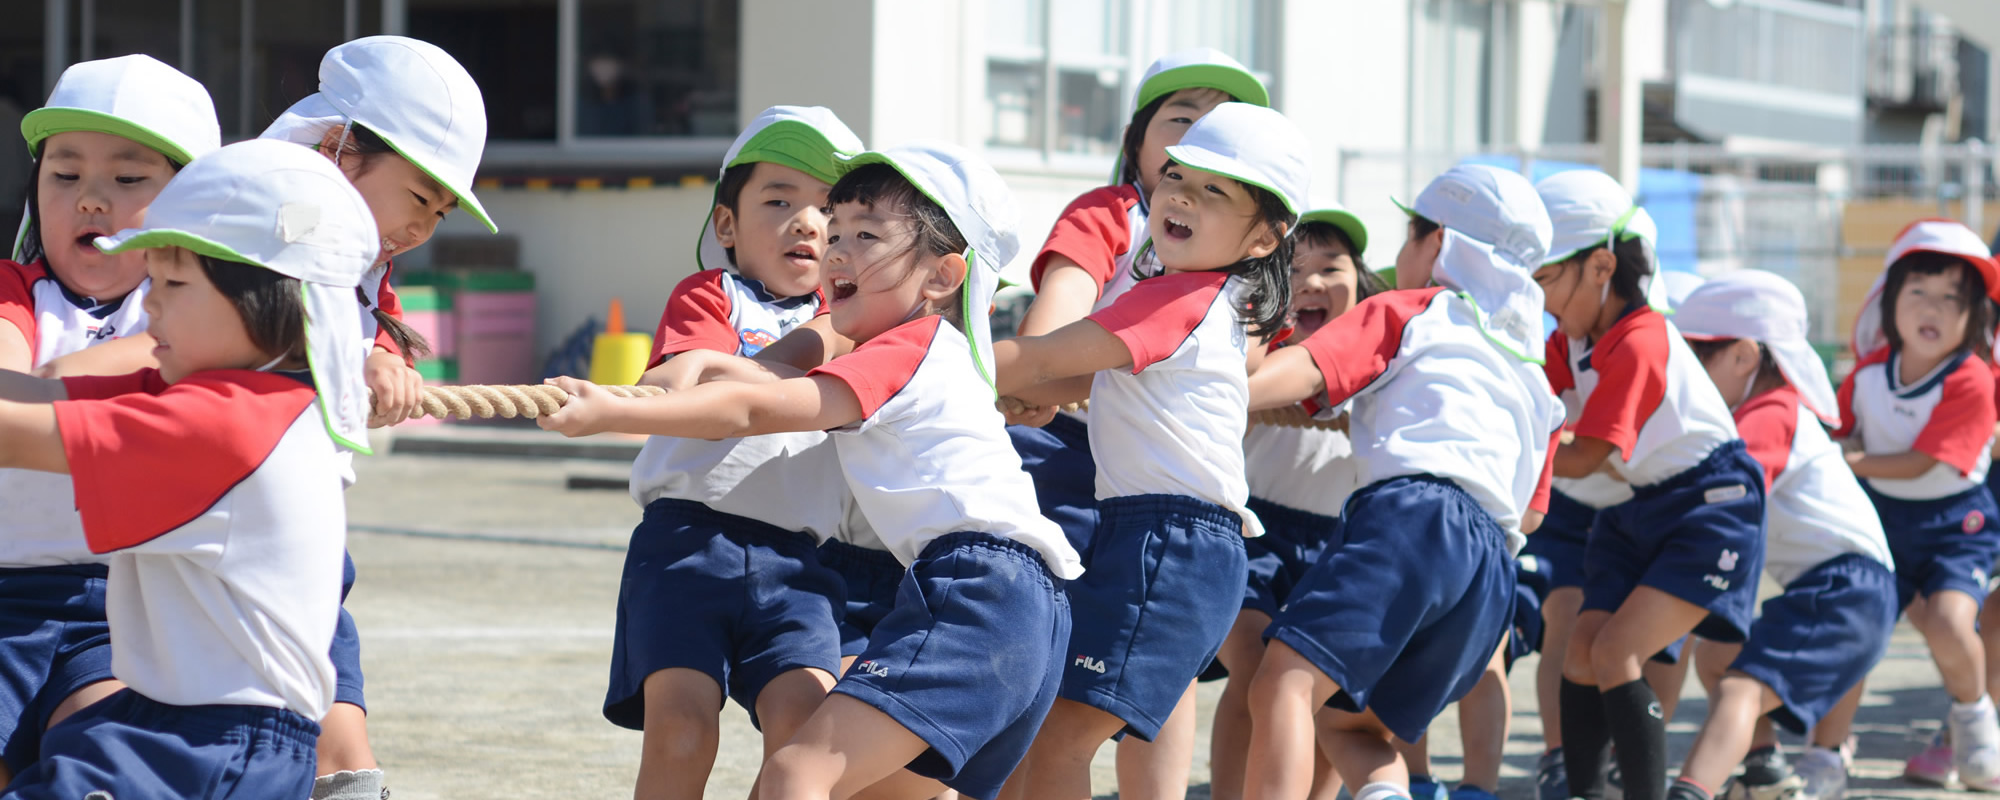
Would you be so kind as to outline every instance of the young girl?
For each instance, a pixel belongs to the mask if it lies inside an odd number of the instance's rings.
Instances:
[[[1265,526],[1265,536],[1245,540],[1249,580],[1238,615],[1217,657],[1232,676],[1218,701],[1211,741],[1211,793],[1218,800],[1240,798],[1250,730],[1248,691],[1264,652],[1263,631],[1286,601],[1298,580],[1333,539],[1342,505],[1358,485],[1347,434],[1333,430],[1257,425],[1250,428],[1243,444],[1251,510]],[[1296,234],[1291,269],[1293,335],[1272,348],[1297,345],[1355,304],[1386,289],[1384,281],[1361,262],[1368,232],[1357,217],[1334,204],[1302,213]]]
[[[1172,148],[1154,196],[1147,253],[1160,266],[1108,307],[1052,333],[1003,342],[996,351],[1002,392],[1038,405],[1054,403],[1076,376],[1092,377],[1091,449],[1125,456],[1097,464],[1098,524],[1085,555],[1092,571],[1069,589],[1076,616],[1062,696],[1009,794],[1033,798],[1090,797],[1088,762],[1103,741],[1123,732],[1151,741],[1225,638],[1239,609],[1212,601],[1219,596],[1241,596],[1247,575],[1243,538],[1263,533],[1247,502],[1242,443],[1247,423],[1245,384],[1249,351],[1277,333],[1289,309],[1290,232],[1307,191],[1309,149],[1302,134],[1283,115],[1261,106],[1227,102],[1205,116]]]
[[[219,146],[219,128],[209,95],[197,81],[145,55],[79,63],[65,70],[44,108],[28,113],[22,127],[36,166],[27,198],[29,217],[17,246],[19,260],[0,264],[0,369],[56,376],[123,373],[139,367],[136,359],[91,353],[128,336],[150,349],[143,299],[149,287],[144,259],[137,254],[109,255],[94,247],[94,238],[137,226],[160,191],[182,166]],[[0,639],[0,731],[0,783],[34,763],[45,727],[120,689],[113,679],[104,598],[108,559],[80,543],[84,530],[69,479],[40,472],[0,469],[0,580],[0,617],[12,634]]]
[[[815,431],[713,441],[656,436],[649,439],[633,464],[632,496],[646,511],[628,550],[617,610],[618,624],[604,713],[612,723],[645,732],[636,796],[701,798],[717,751],[723,701],[734,698],[763,732],[767,756],[792,736],[840,675],[842,575],[822,564],[816,545],[839,528],[846,491],[827,434]],[[753,355],[822,312],[821,262],[827,248],[827,192],[863,146],[828,108],[779,106],[765,110],[739,135],[725,156],[713,208],[703,223],[701,264],[713,264],[680,282],[668,300],[656,337],[650,380],[672,381],[670,373],[702,372],[706,356],[729,362]]]
[[[1700,658],[1730,664],[1712,690],[1707,719],[1669,796],[1678,800],[1709,800],[1751,750],[1758,719],[1767,714],[1795,734],[1806,734],[1884,655],[1897,614],[1896,585],[1887,541],[1862,489],[1822,425],[1839,425],[1834,391],[1809,341],[1805,299],[1793,284],[1768,272],[1746,270],[1721,277],[1694,290],[1674,318],[1722,396],[1730,403],[1740,433],[1766,474],[1768,521],[1766,570],[1785,587],[1783,594],[1766,601],[1743,646],[1705,646]],[[1757,796],[1776,796],[1804,788],[1804,778],[1794,775],[1773,786],[1757,786],[1746,772],[1745,787]],[[1808,750],[1835,751],[1841,742],[1815,738]]]
[[[1397,259],[1398,290],[1372,298],[1323,328],[1302,345],[1273,352],[1251,380],[1252,408],[1280,407],[1310,399],[1345,410],[1363,486],[1346,504],[1337,540],[1305,575],[1266,633],[1269,645],[1252,685],[1253,732],[1246,798],[1302,798],[1309,783],[1314,711],[1331,699],[1338,716],[1321,743],[1356,800],[1408,797],[1407,773],[1389,740],[1416,741],[1440,710],[1472,689],[1495,654],[1510,623],[1515,579],[1511,548],[1539,522],[1537,495],[1545,495],[1545,464],[1562,413],[1539,370],[1541,297],[1527,272],[1547,248],[1549,221],[1531,187],[1518,175],[1483,166],[1460,166],[1433,180],[1412,206],[1410,235]]]
[[[0,464],[71,476],[82,526],[72,542],[42,544],[54,553],[82,547],[112,557],[106,604],[115,649],[111,671],[128,687],[78,712],[46,735],[41,759],[11,782],[11,797],[171,797],[306,796],[312,788],[317,723],[332,703],[335,682],[329,651],[336,619],[344,525],[342,447],[366,453],[367,390],[360,376],[364,355],[352,293],[379,245],[363,199],[327,161],[294,147],[251,140],[196,159],[162,190],[143,227],[96,239],[108,254],[143,250],[152,286],[145,298],[160,367],[122,376],[51,381],[0,372]]]
[[[1842,427],[1835,435],[1849,439],[1848,460],[1878,511],[1894,557],[1899,609],[1922,597],[1923,614],[1913,614],[1953,701],[1944,743],[1951,755],[1930,751],[1911,760],[1906,775],[1921,780],[1948,782],[1953,772],[1967,787],[2000,791],[2000,733],[1992,701],[1984,689],[1985,651],[1973,626],[2000,543],[1994,527],[1995,502],[1984,485],[1996,415],[1987,331],[1994,327],[1990,298],[2000,283],[2000,274],[1979,235],[1950,220],[1925,220],[1910,225],[1893,244],[1878,299],[1864,308],[1856,327],[1857,366],[1840,388]]]
[[[607,430],[712,439],[790,431],[832,430],[841,467],[861,509],[908,570],[894,610],[876,626],[868,648],[795,736],[766,762],[761,788],[765,797],[843,798],[908,768],[973,797],[992,797],[1025,752],[1056,694],[1070,620],[1062,585],[1083,570],[1059,528],[1038,514],[1030,482],[1006,440],[989,379],[994,363],[987,317],[999,270],[1018,250],[1011,193],[990,166],[949,145],[910,145],[859,156],[832,190],[823,282],[835,331],[859,346],[805,376],[757,383],[715,381],[658,397],[622,399],[573,378],[555,381],[573,396],[562,410],[539,423],[572,436]]]
[[[399,424],[417,409],[423,381],[411,364],[428,350],[428,343],[401,321],[401,307],[391,286],[392,258],[425,244],[445,216],[460,207],[491,230],[498,230],[470,190],[485,143],[486,124],[483,99],[476,83],[458,62],[434,44],[399,36],[369,36],[330,49],[321,61],[319,91],[292,105],[260,137],[314,147],[349,179],[367,202],[381,237],[380,252],[359,290],[363,334],[372,344],[364,376],[375,399],[371,425]],[[332,656],[339,675],[339,693],[332,715],[322,721],[320,779],[315,786],[315,800],[373,800],[381,794],[382,775],[367,738],[365,695],[358,632],[351,615],[342,607]],[[343,602],[355,578],[351,557],[344,568]]]
[[[1036,296],[1020,326],[1020,336],[1046,335],[1110,305],[1141,278],[1137,257],[1149,235],[1148,214],[1169,146],[1177,145],[1190,126],[1222,102],[1243,102],[1261,106],[1269,105],[1268,91],[1247,68],[1217,50],[1197,48],[1166,55],[1150,66],[1137,89],[1111,184],[1078,196],[1058,219],[1030,270]],[[1097,525],[1096,500],[1092,487],[1096,469],[1089,447],[1088,412],[1059,412],[1053,404],[1010,416],[1009,432],[1035,485],[1045,515],[1060,524],[1076,548],[1084,549]],[[1127,738],[1118,747],[1118,785],[1122,795],[1133,800],[1172,800],[1185,796],[1196,734],[1192,684],[1155,743]],[[1076,381],[1063,403],[1086,398],[1088,382]]]

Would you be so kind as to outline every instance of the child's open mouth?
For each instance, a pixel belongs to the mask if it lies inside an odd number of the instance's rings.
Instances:
[[[858,286],[853,280],[845,278],[833,278],[829,284],[831,292],[830,302],[837,303],[844,301],[855,295],[858,290]]]
[[[802,268],[811,268],[819,265],[819,256],[811,246],[800,245],[789,250],[783,256],[795,265]]]
[[[1309,334],[1323,326],[1327,320],[1327,309],[1314,305],[1299,308],[1296,313],[1295,327],[1302,333]]]
[[[1919,327],[1919,335],[1927,341],[1934,341],[1941,338],[1941,331],[1936,326],[1924,325]]]
[[[1176,241],[1185,241],[1193,235],[1191,227],[1169,216],[1165,221],[1164,231],[1169,239]]]
[[[76,238],[76,244],[79,249],[91,253],[96,253],[100,252],[95,245],[95,239],[107,235],[105,232],[92,228],[83,230]]]

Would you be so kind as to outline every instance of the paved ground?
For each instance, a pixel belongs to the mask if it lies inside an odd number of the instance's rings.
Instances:
[[[391,455],[360,460],[361,483],[349,492],[352,550],[361,575],[348,605],[361,624],[374,744],[398,800],[481,797],[614,798],[630,796],[640,736],[608,724],[599,713],[611,644],[611,627],[623,546],[639,510],[620,490],[569,490],[570,478],[622,478],[624,466],[613,462]],[[1851,796],[1943,797],[1898,780],[1901,764],[1938,726],[1946,705],[1920,641],[1905,626],[1885,664],[1876,671],[1860,721],[1862,755]],[[1531,773],[1542,744],[1532,693],[1533,657],[1515,670],[1516,709],[1502,794],[1510,800],[1533,798]],[[760,744],[742,711],[724,710],[722,754],[709,785],[712,798],[743,798],[754,775]],[[1433,751],[1441,776],[1458,775],[1456,719],[1449,713],[1433,728]],[[1676,763],[1689,744],[1704,705],[1691,691],[1672,729]],[[1098,757],[1095,786],[1108,797],[1114,789],[1109,746]],[[1205,757],[1196,759],[1191,797],[1207,798]],[[1207,686],[1202,693],[1204,727],[1220,686]]]

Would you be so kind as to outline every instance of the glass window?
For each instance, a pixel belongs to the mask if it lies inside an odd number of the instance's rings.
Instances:
[[[737,130],[739,0],[583,0],[579,9],[576,129],[577,136],[668,136],[733,137]]]
[[[408,0],[406,26],[407,35],[437,44],[460,62],[479,85],[487,108],[490,141],[555,140],[557,135],[558,0],[484,0],[478,3],[461,0]]]

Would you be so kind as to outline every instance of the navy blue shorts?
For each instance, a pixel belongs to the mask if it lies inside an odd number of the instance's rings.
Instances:
[[[1310,570],[1265,635],[1294,649],[1341,688],[1327,705],[1350,712],[1372,711],[1391,732],[1408,743],[1416,741],[1442,710],[1474,689],[1512,620],[1517,579],[1506,536],[1495,520],[1455,483],[1430,476],[1407,476],[1380,481],[1357,492],[1347,504],[1340,541]]]
[[[1992,494],[1982,485],[1952,496],[1933,500],[1905,500],[1877,493],[1864,479],[1863,484],[1881,519],[1893,559],[1898,590],[1898,610],[1906,608],[1915,598],[1946,590],[1961,591],[1982,604],[1986,596],[1989,573],[2000,553],[2000,531],[1995,528],[1996,504]]]
[[[1869,557],[1850,553],[1816,565],[1786,586],[1783,593],[1766,600],[1741,652],[1729,668],[1746,674],[1771,688],[1783,704],[1770,716],[1794,734],[1804,734],[1880,661],[1886,651],[1898,612],[1896,579],[1891,570]]]
[[[1243,539],[1248,565],[1248,579],[1241,608],[1275,616],[1306,571],[1312,567],[1338,532],[1339,518],[1312,513],[1251,497],[1246,506],[1259,517],[1265,529],[1264,536]]]
[[[1241,596],[1248,577],[1241,518],[1237,512],[1191,497],[1172,495],[1135,495],[1101,500],[1099,529],[1082,555],[1086,572],[1068,586],[1074,621],[1062,690],[1063,698],[1109,712],[1127,723],[1123,730],[1150,742],[1192,682],[1216,656],[1241,608],[1229,599]]]
[[[1546,576],[1527,570],[1524,558],[1517,558],[1515,564],[1514,606],[1504,667],[1510,672],[1514,662],[1530,653],[1539,651],[1545,626],[1541,611],[1542,602],[1548,591]]]
[[[1087,423],[1059,413],[1051,422],[1040,428],[1011,424],[1006,429],[1022,462],[1023,469],[1031,477],[1042,514],[1061,528],[1075,550],[1081,552],[1086,547],[1098,521],[1095,487],[1096,468],[1089,443]]]
[[[46,734],[43,757],[8,783],[6,797],[39,800],[75,800],[99,793],[122,800],[151,800],[303,798],[310,795],[316,770],[318,723],[286,709],[235,705],[175,706],[151,700],[127,688],[77,712]]]
[[[1756,594],[1764,560],[1764,472],[1739,439],[1718,446],[1701,463],[1659,483],[1634,489],[1635,498],[1599,512],[1590,536],[1585,567],[1586,583],[1583,610],[1615,611],[1638,586],[1652,587],[1711,612],[1692,632],[1712,641],[1735,643],[1743,641],[1754,618]]]
[[[1523,568],[1541,577],[1541,598],[1554,589],[1585,586],[1584,567],[1589,535],[1597,514],[1597,509],[1579,502],[1557,490],[1551,490],[1548,511],[1540,527],[1526,537],[1527,541],[1520,554]]]
[[[89,684],[112,679],[110,641],[105,605],[107,565],[78,564],[0,570],[0,744],[0,756],[16,775],[38,759],[48,718],[63,700]]]
[[[839,576],[821,564],[814,539],[807,534],[716,511],[701,503],[663,498],[649,504],[629,546],[621,583],[609,688],[602,713],[614,724],[639,731],[644,727],[644,680],[651,674],[669,668],[693,669],[709,676],[756,721],[756,696],[770,680],[789,670],[814,667],[839,676],[839,605],[834,601],[845,593]]]
[[[335,702],[351,704],[366,711],[365,684],[360,657],[361,646],[355,621],[343,605],[356,580],[356,569],[350,554],[344,552],[343,579],[341,593],[342,606],[339,610],[337,623],[329,655],[336,671],[336,687]]]
[[[1066,646],[1070,638],[1070,611],[1062,586],[1033,547],[984,533],[953,533],[930,542],[904,576],[894,609],[879,622],[862,657],[834,688],[885,713],[930,746],[907,766],[911,772],[938,780],[969,797],[993,797],[1026,754],[1057,696]]]
[[[906,569],[893,554],[886,551],[860,547],[835,540],[828,540],[821,545],[818,553],[821,563],[842,578],[844,592],[839,601],[845,607],[839,626],[840,654],[843,658],[859,655],[865,648],[874,628],[893,607]]]

